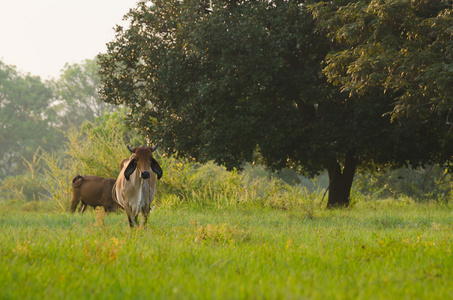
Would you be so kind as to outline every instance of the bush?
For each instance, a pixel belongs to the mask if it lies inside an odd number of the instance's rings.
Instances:
[[[195,202],[202,204],[228,202],[230,201],[235,202],[239,201],[239,194],[243,188],[242,179],[237,172],[228,172],[224,167],[216,165],[212,162],[203,165],[185,160],[179,160],[175,158],[160,157],[161,166],[164,170],[164,176],[159,187],[159,193],[176,195],[180,202]]]
[[[318,195],[309,193],[307,189],[300,185],[289,185],[281,179],[267,176],[250,178],[249,173],[240,173],[236,171],[228,172],[225,167],[209,162],[203,165],[185,160],[178,160],[174,158],[161,157],[159,160],[165,172],[158,189],[158,203],[163,206],[170,207],[178,207],[183,203],[191,203],[199,205],[212,205],[219,207],[246,204],[256,205],[286,210],[300,208],[307,212],[307,216],[313,213],[313,205]]]

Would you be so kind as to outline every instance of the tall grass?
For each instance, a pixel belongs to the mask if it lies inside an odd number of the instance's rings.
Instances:
[[[160,157],[160,162],[165,174],[158,186],[158,195],[156,203],[163,207],[178,207],[186,203],[194,204],[200,206],[212,206],[217,208],[250,204],[255,206],[268,207],[284,210],[292,209],[296,207],[303,208],[307,214],[311,214],[314,204],[318,199],[318,194],[308,192],[306,188],[297,185],[293,186],[284,183],[281,179],[271,178],[256,178],[250,181],[246,174],[242,174],[236,171],[228,172],[224,167],[215,165],[212,161],[202,165],[172,158]]]

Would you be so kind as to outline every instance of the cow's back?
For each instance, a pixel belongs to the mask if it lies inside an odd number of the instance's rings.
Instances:
[[[99,201],[99,199],[103,198],[103,194],[105,193],[106,188],[104,185],[106,180],[110,179],[93,175],[83,175],[83,181],[80,187],[80,195],[82,201],[87,202],[93,203]],[[115,181],[113,178],[113,183],[110,187],[111,190]]]

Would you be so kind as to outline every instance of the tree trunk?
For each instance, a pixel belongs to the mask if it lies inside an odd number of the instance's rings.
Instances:
[[[329,193],[327,206],[328,208],[339,207],[345,207],[349,206],[350,200],[350,193],[354,176],[356,170],[357,158],[355,158],[353,152],[349,152],[346,156],[345,163],[343,171],[337,161],[329,164],[327,168],[329,177]]]

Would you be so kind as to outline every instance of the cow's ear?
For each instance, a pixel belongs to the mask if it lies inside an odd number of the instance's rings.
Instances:
[[[131,174],[135,171],[136,167],[137,164],[135,159],[131,159],[128,164],[124,172],[125,179],[129,181],[130,177]]]
[[[158,180],[162,177],[163,173],[163,172],[158,162],[153,158],[151,158],[151,168],[157,175]]]

